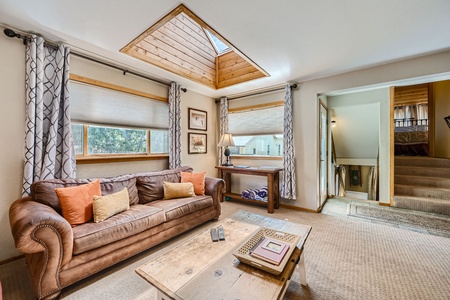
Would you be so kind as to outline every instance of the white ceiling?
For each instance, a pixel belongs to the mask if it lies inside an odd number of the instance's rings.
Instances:
[[[177,81],[190,90],[214,97],[233,94],[277,85],[284,83],[304,81],[450,49],[450,0],[283,0],[279,1],[267,0],[209,0],[205,1],[187,0],[183,3],[236,47],[269,73],[271,77],[257,80],[216,91],[130,57],[118,52],[121,48],[181,3],[174,0],[139,0],[125,1],[113,0],[65,1],[57,0],[0,0],[0,25],[19,30],[41,34],[50,41],[69,43],[74,51],[113,61],[147,75],[166,81]]]

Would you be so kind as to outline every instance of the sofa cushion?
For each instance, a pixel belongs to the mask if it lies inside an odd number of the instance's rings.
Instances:
[[[59,200],[54,190],[56,188],[70,187],[82,185],[93,181],[93,179],[53,179],[34,182],[31,186],[31,195],[33,200],[47,205],[51,207],[61,214],[61,208]],[[138,191],[136,185],[136,179],[134,175],[128,174],[130,175],[124,175],[108,178],[100,178],[100,184],[102,195],[107,195],[121,191],[125,187],[128,189],[130,205],[136,204],[139,200],[138,195]]]
[[[192,172],[192,167],[181,167],[176,169],[153,172],[142,173],[136,174],[136,183],[139,193],[139,203],[143,204],[148,203],[152,201],[163,199],[164,196],[163,181],[170,182],[180,182],[180,172]]]
[[[71,226],[74,226],[82,224],[91,220],[93,215],[92,205],[94,196],[101,196],[100,181],[97,179],[92,182],[78,186],[61,188],[56,188],[55,191],[59,199],[63,217],[68,221]]]
[[[92,206],[93,210],[94,222],[99,223],[116,214],[129,209],[130,208],[129,201],[129,197],[128,192],[126,187],[122,191],[104,196],[94,196]]]
[[[191,197],[195,196],[193,184],[191,182],[183,183],[175,183],[163,181],[164,197],[165,201],[166,200],[178,198],[182,198]]]
[[[77,255],[85,252],[94,249],[139,233],[165,222],[165,212],[161,209],[156,207],[137,204],[130,206],[129,210],[120,213],[100,223],[89,222],[73,228],[74,243],[73,244],[73,254]]]
[[[167,222],[181,217],[191,213],[213,205],[213,200],[211,196],[196,196],[194,197],[173,199],[169,201],[163,200],[156,200],[145,205],[149,206],[154,207],[164,210]]]
[[[192,183],[194,187],[194,191],[196,195],[204,195],[205,193],[205,182],[206,172],[196,173],[184,172],[180,172],[181,178],[181,183],[190,182]]]

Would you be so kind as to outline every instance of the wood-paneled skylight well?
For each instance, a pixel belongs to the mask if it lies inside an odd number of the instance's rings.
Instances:
[[[121,52],[169,71],[194,81],[208,86],[214,89],[219,89],[270,75],[241,52],[182,4],[176,8],[120,50]]]

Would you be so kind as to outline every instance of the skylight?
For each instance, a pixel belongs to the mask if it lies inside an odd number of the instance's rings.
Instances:
[[[221,54],[230,50],[230,48],[218,38],[213,34],[209,31],[205,29],[215,48],[218,54]]]
[[[214,89],[218,89],[265,77],[270,75],[236,48],[215,30],[207,24],[185,6],[181,4],[121,49],[120,52],[131,56]]]

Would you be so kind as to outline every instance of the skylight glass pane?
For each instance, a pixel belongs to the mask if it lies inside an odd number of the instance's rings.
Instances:
[[[229,50],[229,47],[225,44],[219,39],[217,37],[207,30],[205,31],[207,32],[219,53],[219,54]]]

